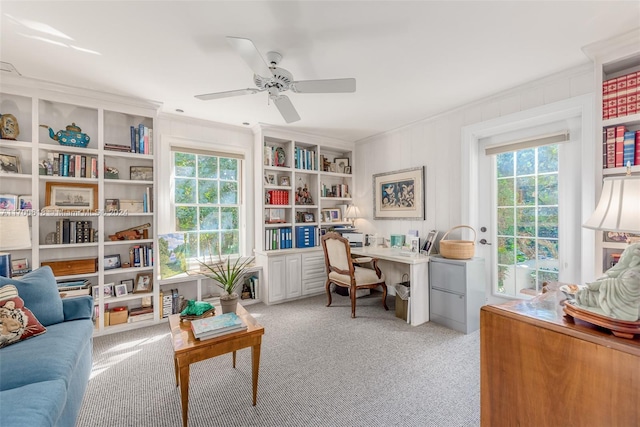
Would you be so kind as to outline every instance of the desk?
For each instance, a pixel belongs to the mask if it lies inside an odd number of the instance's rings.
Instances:
[[[412,326],[416,326],[429,321],[429,297],[428,274],[428,268],[429,256],[421,254],[413,256],[407,256],[401,255],[399,249],[372,247],[350,247],[352,255],[375,257],[381,260],[409,265],[409,278],[411,285],[409,304],[410,321]],[[395,284],[387,282],[387,286],[392,286]]]
[[[264,327],[258,324],[254,318],[238,303],[236,311],[237,315],[242,319],[247,326],[247,330],[228,334],[218,337],[200,341],[195,339],[189,322],[181,322],[178,314],[169,316],[169,321],[174,351],[174,364],[176,379],[176,384],[180,386],[182,409],[183,426],[187,427],[188,409],[188,397],[190,364],[224,354],[233,352],[233,368],[236,364],[236,351],[244,348],[251,347],[252,355],[252,371],[253,405],[256,405],[261,342],[261,338],[264,333]],[[216,312],[221,312],[220,307],[216,306]]]

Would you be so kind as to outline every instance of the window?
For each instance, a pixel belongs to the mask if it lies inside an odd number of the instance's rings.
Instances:
[[[544,281],[558,281],[559,269],[559,201],[558,196],[559,146],[556,144],[496,154],[495,159],[497,198],[495,209],[497,240],[497,253],[498,275],[497,292],[513,296],[523,293],[535,294],[540,292]]]
[[[190,257],[201,258],[222,255],[237,255],[241,254],[240,241],[241,196],[241,173],[242,159],[230,154],[195,152],[188,150],[174,149],[172,161],[173,171],[173,211],[176,232],[185,232]]]

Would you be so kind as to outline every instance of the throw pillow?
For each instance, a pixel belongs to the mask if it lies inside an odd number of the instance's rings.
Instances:
[[[63,304],[59,294],[56,280],[54,274],[49,266],[43,266],[19,278],[10,278],[0,277],[0,286],[9,285],[14,285],[25,304],[39,320],[45,326],[63,322],[64,320]]]
[[[28,308],[24,307],[24,303],[14,285],[7,285],[0,288],[0,348],[13,344],[25,339],[45,333],[46,329],[38,320]]]

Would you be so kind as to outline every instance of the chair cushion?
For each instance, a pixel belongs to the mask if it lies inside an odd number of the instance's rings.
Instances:
[[[10,278],[0,277],[0,286],[11,284],[16,287],[20,296],[26,305],[43,325],[47,326],[65,321],[64,320],[63,304],[59,294],[57,285],[54,274],[49,266],[43,266],[19,278]]]
[[[11,285],[5,285],[0,290],[0,348],[13,344],[25,339],[45,333],[47,330],[38,320],[28,308],[24,306],[24,301],[21,299],[15,286]]]
[[[385,277],[383,273],[379,279],[377,275],[376,271],[368,268],[358,267],[354,267],[355,271],[355,275],[356,283],[358,286],[375,284],[385,282]],[[341,274],[334,272],[330,272],[328,277],[332,281],[342,283],[348,285],[352,282],[349,275]]]

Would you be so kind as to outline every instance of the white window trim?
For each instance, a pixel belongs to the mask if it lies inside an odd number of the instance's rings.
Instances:
[[[595,125],[594,116],[594,94],[587,94],[468,126],[462,127],[461,204],[462,210],[461,215],[462,223],[470,225],[476,230],[480,227],[477,209],[479,196],[477,175],[478,171],[478,160],[480,153],[480,142],[483,138],[498,137],[503,134],[546,124],[565,119],[578,118],[580,122],[582,147],[580,160],[581,192],[581,217],[583,221],[590,215],[595,206],[595,188],[599,176],[596,172],[596,167],[601,160],[597,153],[596,141],[594,137]],[[581,253],[575,255],[580,257],[580,267],[581,277],[576,279],[581,283],[594,280],[593,262],[595,251],[595,233],[580,226],[580,243]],[[499,303],[504,301],[493,295],[493,285],[490,279],[491,266],[486,265],[486,294],[489,303]]]

